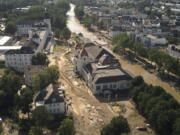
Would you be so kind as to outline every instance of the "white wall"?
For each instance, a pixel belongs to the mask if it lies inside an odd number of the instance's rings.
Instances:
[[[28,35],[30,29],[32,28],[31,25],[17,25],[17,34],[20,35]]]
[[[7,54],[9,55],[5,55],[5,63],[6,67],[11,67],[20,72],[24,72],[24,69],[29,65],[31,65],[31,61],[33,54]]]
[[[62,114],[66,113],[65,112],[65,102],[61,102],[63,103],[57,103],[49,104],[45,104],[45,107],[49,113]]]
[[[126,80],[122,80],[122,81],[108,83],[94,84],[93,85],[93,93],[96,94],[102,94],[103,92],[104,87],[106,84],[107,88],[104,90],[121,90],[128,89],[130,86],[130,81]],[[101,88],[99,89],[97,89],[97,86]]]

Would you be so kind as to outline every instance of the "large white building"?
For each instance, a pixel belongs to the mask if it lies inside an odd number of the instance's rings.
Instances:
[[[91,89],[93,93],[98,95],[108,93],[112,94],[115,93],[121,92],[126,90],[130,87],[130,83],[131,77],[124,71],[120,68],[120,65],[118,61],[111,53],[101,46],[96,45],[93,43],[86,43],[83,47],[79,44],[76,45],[74,49],[74,60],[73,60],[75,67],[75,71],[79,74],[80,74],[87,84]]]
[[[17,23],[17,34],[18,36],[22,36],[24,35],[28,36],[29,32],[32,28],[40,28],[46,30],[44,29],[48,29],[49,33],[51,32],[51,23],[50,19],[45,19],[43,20],[27,20],[21,21]]]
[[[10,50],[5,53],[5,63],[6,67],[10,67],[20,72],[24,72],[25,68],[29,66],[30,64],[31,66],[31,60],[34,54],[34,50],[31,48],[27,46],[25,46],[20,49],[14,50]],[[33,42],[30,42],[31,46],[32,45],[31,43]]]
[[[18,28],[18,31],[20,35],[24,35],[28,34],[29,36],[29,38],[23,46],[19,49],[14,50],[10,50],[5,53],[5,63],[7,67],[11,67],[20,72],[24,72],[26,68],[30,65],[31,65],[31,60],[33,55],[39,52],[43,52],[47,42],[47,40],[51,32],[50,20],[48,19],[46,19],[42,22],[36,22],[33,24]],[[47,23],[44,23],[45,22]]]
[[[64,92],[61,90],[59,90],[56,88],[51,84],[44,89],[40,91],[35,95],[34,99],[34,103],[35,107],[42,106],[44,106],[47,110],[49,113],[58,114],[65,114],[66,112],[66,104],[64,98]]]

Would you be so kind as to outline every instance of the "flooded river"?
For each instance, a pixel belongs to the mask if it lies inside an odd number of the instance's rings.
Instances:
[[[75,15],[75,11],[74,11],[76,6],[74,4],[70,4],[70,9],[67,13],[68,18],[67,21],[67,26],[72,33],[76,33],[77,34],[82,33],[84,37],[90,39],[92,41],[94,41],[102,45],[108,44],[106,42],[98,38],[96,34],[92,32],[90,32],[81,24],[80,23],[78,19],[77,19]]]

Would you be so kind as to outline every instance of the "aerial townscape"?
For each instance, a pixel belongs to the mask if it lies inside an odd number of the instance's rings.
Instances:
[[[180,135],[180,0],[0,0],[0,135]]]

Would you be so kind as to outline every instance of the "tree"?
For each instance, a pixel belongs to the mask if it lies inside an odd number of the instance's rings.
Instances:
[[[130,130],[127,120],[121,116],[117,116],[119,117],[115,117],[111,120],[110,124],[106,125],[101,131],[101,135],[119,135],[123,133],[129,133],[130,131]]]
[[[120,34],[114,37],[112,41],[112,44],[116,45],[115,46],[114,51],[117,52],[120,50],[118,49],[122,49],[125,53],[125,48],[133,48],[133,44],[135,44],[131,41],[126,33],[122,33],[124,34]]]
[[[31,127],[31,129],[29,131],[28,135],[43,135],[43,132],[41,128],[35,127]]]
[[[25,88],[21,89],[19,98],[18,102],[19,110],[20,108],[23,113],[28,113],[28,117],[29,115],[29,113],[31,108],[31,104],[33,100],[33,91],[29,88]]]
[[[139,77],[132,81],[132,87],[133,99],[136,104],[138,110],[142,115],[146,117],[148,121],[153,127],[158,134],[165,135],[173,134],[176,128],[175,123],[180,117],[180,112],[179,108],[180,106],[173,98],[173,97],[166,93],[162,87],[149,85],[144,82],[145,83],[139,83],[143,80]],[[179,132],[178,129],[177,132]]]
[[[75,133],[74,123],[72,119],[68,118],[64,119],[61,123],[60,128],[59,126],[58,131],[57,135],[74,135]]]
[[[178,44],[179,40],[178,39],[174,37],[171,37],[167,39],[169,44],[176,44],[174,45]]]
[[[138,86],[144,83],[144,78],[143,80],[142,76],[139,76],[135,77],[132,81],[132,85],[133,87]]]
[[[32,65],[48,65],[49,63],[49,61],[47,55],[43,53],[38,53],[34,55],[33,54],[32,61]]]
[[[11,71],[5,71],[5,73],[0,80],[0,101],[1,99],[0,108],[0,113],[5,115],[12,114],[10,110],[13,110],[12,106],[13,107],[15,106],[14,99],[15,101],[15,97],[18,91],[21,87],[22,83],[22,78],[18,75]]]
[[[38,128],[42,129],[42,128],[47,126],[49,122],[51,122],[53,120],[53,116],[47,112],[47,111],[44,106],[38,106],[40,107],[36,107],[36,109],[32,111],[32,119],[35,124]]]
[[[83,6],[79,6],[75,8],[75,13],[78,19],[80,20],[84,17],[84,13]]]
[[[59,29],[56,29],[55,32],[55,37],[59,39],[61,34],[59,33],[61,33]]]
[[[15,22],[11,21],[7,22],[5,30],[6,33],[11,34],[13,35],[16,31],[16,26]]]
[[[0,135],[3,131],[3,128],[1,122],[0,125]]]
[[[62,37],[66,40],[70,39],[71,35],[71,34],[70,30],[66,27],[62,30]]]
[[[51,83],[55,84],[55,82],[56,84],[59,78],[59,70],[57,66],[51,66],[49,67],[48,67],[43,71],[36,75],[33,79],[33,89],[36,90],[40,90],[46,87]]]
[[[180,133],[180,117],[175,121],[174,128],[173,126],[174,130],[172,131],[174,131],[174,135],[179,135]]]

